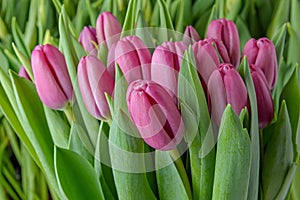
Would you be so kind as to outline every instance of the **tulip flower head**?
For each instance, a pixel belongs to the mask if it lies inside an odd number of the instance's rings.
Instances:
[[[151,80],[155,81],[156,82],[165,87],[170,95],[174,98],[177,96],[178,76],[180,67],[184,53],[187,48],[187,45],[183,42],[164,42],[154,50],[151,63]]]
[[[97,45],[96,30],[91,26],[85,26],[82,30],[79,36],[79,42],[82,46],[86,52],[92,55],[97,56],[97,50],[95,46],[96,43]]]
[[[114,45],[113,45],[108,54],[108,70],[113,77],[115,76],[115,64],[117,63],[120,67],[126,79],[129,84],[134,81],[140,79],[146,80],[150,80],[151,54],[149,50],[145,44],[141,39],[136,36],[128,36],[123,38]]]
[[[132,120],[138,129],[141,136],[147,144],[156,149],[161,150],[170,150],[176,147],[177,144],[182,140],[184,131],[184,126],[183,121],[175,103],[174,103],[172,98],[166,91],[162,86],[152,81],[142,80],[138,80],[131,83],[128,88],[127,93],[127,101],[128,107],[130,114]]]
[[[227,104],[231,104],[232,107],[238,116],[242,109],[247,106],[248,102],[248,98],[247,91],[246,87],[241,77],[232,64],[221,64],[212,74],[208,82],[208,90],[211,115],[212,120],[218,127],[220,124],[223,112]]]
[[[265,76],[270,90],[273,88],[275,84],[277,75],[277,60],[275,47],[273,43],[267,38],[261,38],[257,40],[251,38],[245,45],[242,55],[247,57],[248,61],[250,65],[253,64],[257,67],[261,69]]]
[[[270,90],[266,79],[264,74],[261,69],[252,64],[253,65],[250,65],[251,74],[253,81],[256,93],[258,112],[259,129],[260,128],[265,128],[272,120],[274,116],[274,111],[273,102]]]
[[[21,66],[18,73],[19,76],[27,79],[31,81],[31,80],[25,68],[23,67],[25,66]]]
[[[106,119],[110,117],[110,113],[107,101],[106,102],[105,92],[111,96],[113,95],[114,85],[114,79],[111,77],[106,68],[96,56],[88,55],[90,56],[82,57],[78,66],[78,82],[81,94],[85,105],[87,109],[91,115],[98,119]]]
[[[66,106],[68,102],[72,100],[73,90],[66,63],[64,56],[57,48],[49,44],[44,45],[40,45],[36,46],[32,53],[31,61],[34,78],[38,94],[44,104],[50,108],[55,109],[62,109]]]
[[[218,20],[213,20],[209,25],[207,29],[206,37],[209,38],[214,38],[223,42],[227,50],[230,59],[230,63],[236,67],[236,69],[239,65],[240,59],[240,41],[238,31],[236,26],[233,21],[224,19],[216,19]]]
[[[198,33],[194,28],[193,26],[187,26],[184,33],[183,38],[183,42],[184,42],[188,45],[192,44],[200,40],[200,37]]]
[[[102,12],[98,17],[96,23],[96,33],[99,46],[100,45],[104,42],[107,48],[110,49],[113,44],[117,41],[119,40],[121,31],[122,31],[122,28],[119,22],[115,16],[112,13],[108,12]]]

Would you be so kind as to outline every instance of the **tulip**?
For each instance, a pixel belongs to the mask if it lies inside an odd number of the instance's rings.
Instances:
[[[206,35],[207,38],[214,38],[223,42],[227,50],[230,59],[230,63],[236,67],[236,69],[239,65],[240,57],[240,41],[238,31],[236,26],[231,20],[221,19],[216,19],[218,20],[214,20],[209,24]]]
[[[79,43],[81,44],[85,51],[92,55],[97,56],[97,51],[95,45],[96,43],[97,45],[96,30],[91,26],[85,26],[82,30],[79,36]]]
[[[276,81],[277,73],[277,60],[275,47],[273,43],[267,38],[261,38],[257,40],[256,40],[252,38],[245,45],[244,50],[242,55],[247,57],[248,61],[250,65],[253,64],[257,67],[260,68],[266,77],[267,82],[270,90],[273,88]]]
[[[23,67],[25,66],[21,66],[18,73],[19,76],[27,79],[31,81],[31,80],[25,68]]]
[[[131,83],[128,88],[126,96],[127,100],[127,103],[131,118],[134,123],[139,131],[141,136],[147,144],[156,149],[161,150],[170,150],[176,147],[183,137],[184,130],[184,126],[183,121],[175,103],[174,103],[172,98],[166,91],[162,86],[152,81],[146,80],[138,80]]]
[[[98,119],[106,119],[110,117],[110,113],[108,104],[106,100],[105,93],[106,93],[112,96],[114,88],[114,79],[111,77],[106,68],[98,59],[98,58],[92,55],[82,57],[79,63],[78,68],[78,82],[80,91],[85,105],[89,113],[93,116]]]
[[[202,85],[203,85],[205,89],[206,85],[207,87],[208,81],[213,71],[217,69],[220,64],[220,62],[217,50],[216,50],[215,46],[219,46],[220,51],[224,57],[225,61],[228,61],[229,59],[225,46],[220,42],[216,40],[212,39],[203,39],[205,40],[200,40],[200,41],[193,44],[193,50],[196,63],[197,70],[199,74],[202,81]]]
[[[57,48],[49,44],[44,45],[40,45],[36,46],[32,53],[31,61],[34,78],[38,94],[44,104],[50,108],[55,109],[61,109],[65,107],[68,102],[72,100],[73,90],[66,63],[64,56]]]
[[[177,94],[178,76],[179,71],[182,60],[184,53],[187,48],[187,45],[183,42],[164,42],[163,44],[157,47],[156,48],[153,53],[151,64],[151,80],[155,81],[156,82],[165,87],[169,94],[174,98],[176,98]]]
[[[122,28],[119,22],[115,16],[112,13],[108,12],[104,12],[98,16],[96,23],[96,33],[99,46],[100,45],[104,42],[107,48],[110,49],[113,44],[114,43],[119,40],[121,31],[122,31]]]
[[[108,54],[108,70],[113,78],[115,75],[115,64],[117,63],[122,71],[125,77],[129,84],[134,81],[139,79],[150,80],[150,74],[151,54],[149,50],[142,40],[136,36],[128,36],[123,38],[119,41],[113,45]]]
[[[248,98],[247,91],[244,83],[238,72],[236,70],[233,65],[229,64],[221,64],[218,69],[213,72],[208,82],[208,87],[209,101],[212,121],[219,127],[221,120],[223,112],[227,104],[231,104],[234,111],[239,115],[242,109],[247,106]]]
[[[187,26],[184,33],[183,38],[183,42],[184,42],[188,45],[192,44],[200,40],[200,37],[198,33],[193,27],[194,26]]]
[[[254,65],[250,65],[250,68],[253,81],[256,93],[258,112],[258,116],[259,126],[261,129],[265,127],[270,123],[273,118],[274,114],[274,111],[273,102],[270,90],[266,79],[264,74],[263,74],[262,70]]]

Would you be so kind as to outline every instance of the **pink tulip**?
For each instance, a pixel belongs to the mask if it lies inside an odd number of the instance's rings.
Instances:
[[[230,63],[236,67],[236,69],[239,65],[240,59],[240,41],[238,31],[236,25],[230,20],[222,19],[212,20],[208,27],[206,35],[207,38],[214,38],[223,42],[227,50],[230,59]]]
[[[97,50],[95,46],[96,43],[97,45],[96,30],[91,26],[85,26],[82,30],[79,36],[79,42],[82,46],[86,52],[92,55],[97,56]]]
[[[257,40],[256,40],[252,38],[245,45],[244,50],[242,55],[247,57],[248,61],[250,65],[253,64],[257,67],[261,69],[265,76],[270,90],[273,88],[276,81],[277,73],[277,60],[275,47],[273,43],[267,38],[261,38]]]
[[[49,44],[44,45],[40,45],[36,46],[32,53],[31,61],[35,83],[37,88],[37,91],[43,103],[50,108],[55,109],[61,109],[65,107],[68,102],[72,100],[73,90],[69,75],[67,68],[65,59],[63,54],[55,47]]]
[[[247,91],[244,83],[238,72],[236,70],[233,65],[229,64],[221,64],[218,69],[213,72],[208,82],[209,104],[210,102],[211,117],[214,124],[220,125],[221,120],[223,112],[227,104],[231,104],[234,111],[239,115],[242,109],[247,106],[248,98]]]
[[[23,67],[25,66],[21,66],[18,73],[19,76],[27,79],[31,81],[31,80],[25,68]]]
[[[273,102],[271,94],[266,78],[261,69],[253,65],[250,65],[251,73],[256,93],[258,112],[258,116],[259,126],[261,129],[267,126],[272,120],[274,116],[274,111]]]
[[[147,144],[156,149],[161,150],[170,150],[176,147],[177,144],[182,140],[184,131],[184,126],[183,121],[175,103],[174,103],[172,98],[166,91],[163,87],[156,83],[152,81],[142,80],[138,80],[131,83],[127,91],[127,103],[131,118],[139,131],[141,136]]]
[[[110,117],[110,111],[106,100],[105,93],[106,93],[112,96],[114,88],[114,79],[111,77],[106,68],[95,56],[89,55],[91,56],[82,57],[79,63],[78,68],[78,82],[84,103],[87,109],[91,115],[98,119],[106,119]]]
[[[115,16],[112,13],[108,12],[103,12],[98,16],[96,24],[96,31],[98,43],[100,45],[104,42],[107,48],[110,49],[113,44],[117,41],[119,40],[121,31],[122,31],[122,28],[119,22]]]
[[[117,63],[120,67],[128,83],[132,82],[139,79],[150,80],[150,74],[151,54],[149,50],[142,40],[136,36],[128,36],[123,38],[119,41],[113,45],[108,54],[108,70],[113,77],[115,76],[115,64]]]
[[[163,44],[157,47],[156,48],[153,53],[151,64],[151,79],[156,82],[165,87],[170,95],[174,98],[176,98],[177,94],[178,76],[179,71],[182,60],[184,53],[187,48],[187,45],[183,42],[164,42]]]
[[[183,38],[183,42],[184,42],[188,45],[192,44],[200,40],[200,37],[198,33],[193,27],[194,26],[187,26],[184,33]]]

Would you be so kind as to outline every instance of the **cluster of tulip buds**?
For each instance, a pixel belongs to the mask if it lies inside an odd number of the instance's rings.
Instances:
[[[78,65],[78,83],[85,106],[91,115],[98,119],[106,120],[112,117],[105,95],[106,93],[114,99],[115,75],[115,65],[119,66],[128,83],[127,98],[128,111],[133,122],[136,126],[145,142],[152,147],[161,150],[171,150],[183,139],[184,126],[178,105],[177,91],[178,87],[178,78],[183,56],[189,45],[192,45],[197,71],[206,96],[211,116],[212,123],[219,127],[223,112],[227,104],[230,104],[238,116],[242,109],[249,106],[249,100],[245,84],[237,70],[244,55],[248,60],[255,89],[258,105],[259,128],[265,128],[273,118],[273,103],[271,92],[276,80],[277,72],[277,64],[275,48],[268,38],[252,39],[247,42],[241,55],[239,34],[235,25],[232,21],[224,19],[214,20],[209,24],[205,38],[201,40],[196,30],[189,25],[186,29],[182,41],[166,41],[155,48],[152,54],[144,42],[138,36],[127,36],[120,38],[122,27],[116,18],[109,11],[99,15],[95,28],[91,27],[84,27],[79,37],[79,42],[88,55],[82,58]],[[37,91],[43,103],[53,109],[63,109],[73,98],[73,91],[64,56],[56,47],[50,45],[36,46],[32,54],[31,62]],[[108,51],[107,60],[105,64],[98,59],[97,47],[104,44]],[[22,67],[19,76],[28,77]]]

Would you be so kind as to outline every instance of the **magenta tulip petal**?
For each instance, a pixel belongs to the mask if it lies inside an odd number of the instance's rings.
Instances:
[[[185,29],[184,36],[183,34],[183,39],[182,41],[188,45],[192,44],[200,40],[200,37],[198,33],[194,28],[193,26],[187,26]]]
[[[21,66],[18,73],[19,76],[27,79],[31,81],[31,80],[25,68],[23,67],[25,66]]]
[[[89,27],[85,26],[82,30],[79,36],[78,42],[79,41],[80,45],[81,44],[85,51],[92,55],[97,56],[97,50],[94,44],[94,43],[97,44],[96,29],[90,26]]]

